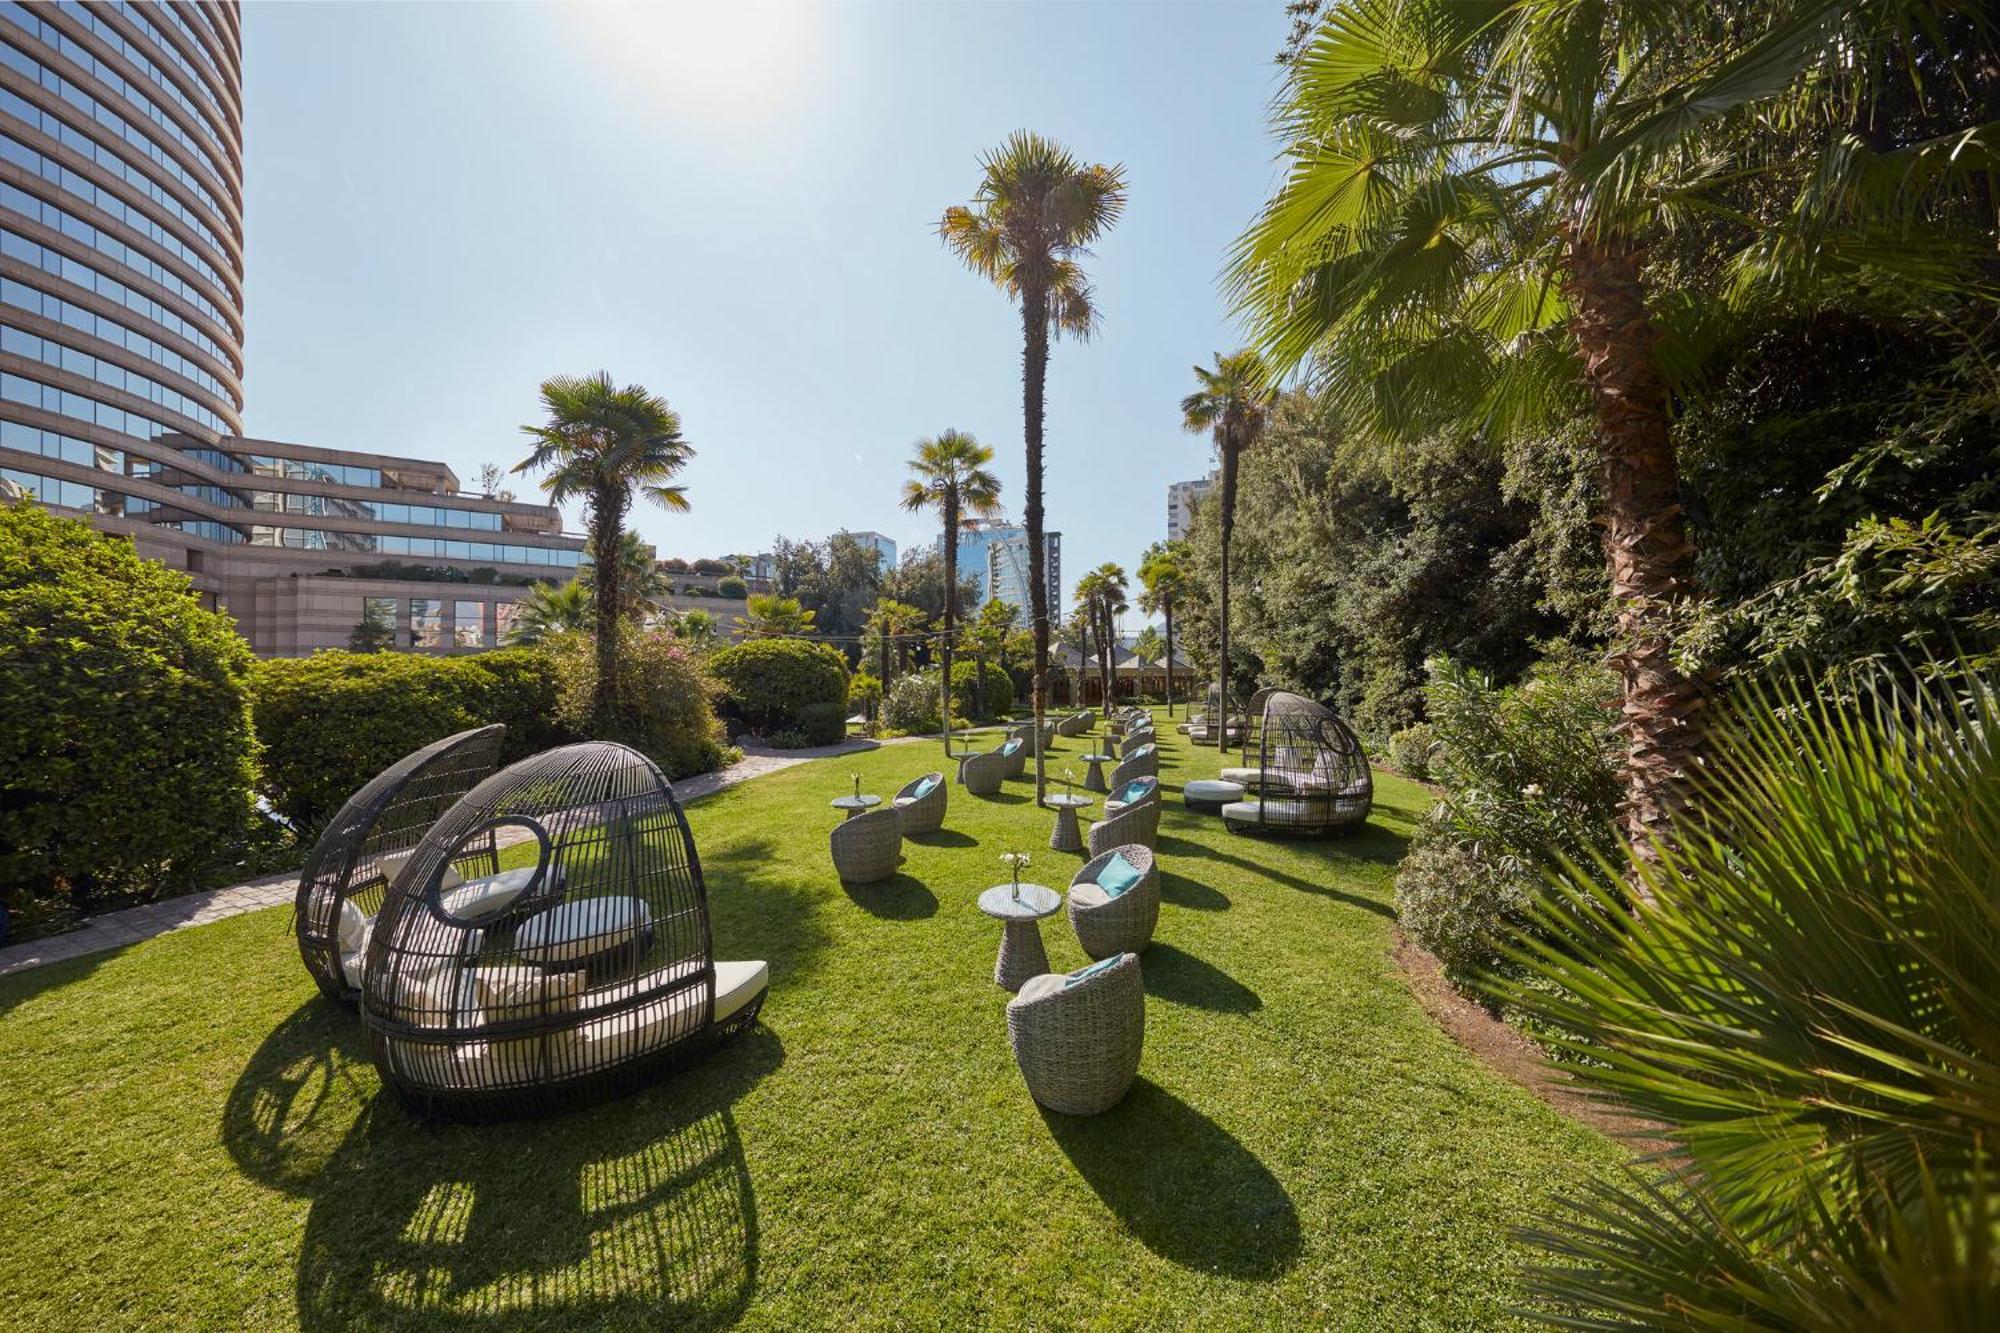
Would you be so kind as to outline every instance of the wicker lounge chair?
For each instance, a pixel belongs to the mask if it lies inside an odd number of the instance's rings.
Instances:
[[[967,756],[960,761],[959,781],[971,795],[988,796],[999,793],[1011,759],[999,750]]]
[[[1161,803],[1157,800],[1143,802],[1120,813],[1097,821],[1091,828],[1087,837],[1089,856],[1095,857],[1120,845],[1135,843],[1151,848],[1156,845]]]
[[[1009,1040],[1030,1094],[1039,1104],[1059,1113],[1086,1115],[1105,1111],[1123,1098],[1138,1070],[1144,1039],[1144,992],[1137,955],[1127,953],[1070,974],[1047,973],[1029,980],[1007,1007]]]
[[[892,807],[900,815],[902,835],[907,836],[936,832],[942,825],[946,810],[946,786],[941,772],[931,772],[909,783],[893,798]]]
[[[399,760],[356,791],[326,827],[303,867],[295,900],[294,927],[302,960],[324,995],[350,1005],[358,1000],[369,939],[386,890],[423,835],[456,801],[495,770],[506,728],[496,724],[447,736]],[[446,870],[447,890],[469,877],[497,872],[496,848],[490,835]]]
[[[1092,714],[1086,711],[1069,715],[1056,724],[1057,735],[1066,737],[1076,736],[1089,729],[1092,721]]]
[[[360,1003],[368,1049],[385,1083],[421,1115],[463,1119],[496,1119],[558,1111],[638,1086],[755,1022],[769,979],[764,962],[715,962],[707,897],[689,827],[670,783],[649,759],[620,745],[595,742],[552,749],[500,771],[464,796],[428,831],[388,893],[372,934]],[[470,847],[508,827],[526,833],[526,885],[500,897],[475,880],[447,892],[442,875]]]
[[[1115,765],[1108,779],[1108,788],[1114,790],[1137,777],[1156,776],[1158,771],[1158,746],[1142,746]]]
[[[1157,777],[1144,774],[1111,789],[1105,800],[1103,807],[1106,817],[1114,817],[1128,809],[1150,802],[1157,803],[1160,799],[1160,789]]]
[[[1119,753],[1121,758],[1131,756],[1144,747],[1157,745],[1157,737],[1155,732],[1150,726],[1128,733],[1119,744]]]
[[[902,838],[902,813],[897,808],[873,810],[843,821],[834,827],[830,835],[830,848],[833,864],[841,881],[852,884],[873,883],[893,876],[900,859]]]
[[[1372,775],[1364,752],[1353,732],[1329,708],[1290,692],[1274,692],[1268,697],[1259,729],[1259,767],[1240,771],[1258,791],[1257,798],[1228,803],[1221,811],[1226,827],[1235,832],[1276,833],[1308,836],[1343,833],[1364,823],[1372,808]]]
[[[1086,863],[1072,879],[1067,900],[1068,916],[1082,948],[1094,960],[1125,952],[1142,953],[1151,942],[1160,910],[1160,889],[1154,851],[1142,845],[1132,844],[1106,850]],[[1112,885],[1100,884],[1099,877],[1111,871]],[[1114,859],[1122,860],[1123,867],[1114,867]]]
[[[1013,737],[1002,745],[999,752],[1005,760],[1005,777],[1009,779],[1018,779],[1022,777],[1031,754],[1031,741],[1020,737]]]

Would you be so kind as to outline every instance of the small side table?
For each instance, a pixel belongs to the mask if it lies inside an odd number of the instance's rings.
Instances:
[[[1083,783],[1084,790],[1101,794],[1109,791],[1102,768],[1103,764],[1114,761],[1116,756],[1104,753],[1092,753],[1081,756],[1088,766]]]
[[[994,970],[995,983],[1007,991],[1018,991],[1027,980],[1051,970],[1039,930],[1038,921],[1054,913],[1061,907],[1062,899],[1054,890],[1038,884],[1021,883],[1017,901],[1012,885],[997,885],[982,892],[978,899],[979,910],[1003,922],[1003,932]]]
[[[833,808],[844,811],[844,818],[850,819],[881,804],[881,797],[873,794],[856,795],[837,798],[830,802]]]
[[[1079,830],[1076,812],[1093,804],[1094,798],[1076,795],[1056,795],[1045,798],[1044,804],[1056,811],[1056,818],[1049,844],[1052,850],[1070,852],[1082,851],[1085,845]]]

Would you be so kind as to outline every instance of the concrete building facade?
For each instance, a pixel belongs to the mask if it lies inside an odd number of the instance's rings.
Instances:
[[[1024,528],[994,538],[986,547],[988,599],[1001,600],[1015,606],[1022,624],[1027,624],[1030,609],[1029,542]],[[1061,532],[1043,533],[1044,569],[1050,615],[1056,617],[1062,607]]]
[[[1207,477],[1168,484],[1167,493],[1167,540],[1181,540],[1187,537],[1192,521],[1195,504],[1212,492],[1219,483],[1219,470],[1212,470]]]

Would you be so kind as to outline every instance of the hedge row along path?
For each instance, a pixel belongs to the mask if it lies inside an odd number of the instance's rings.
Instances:
[[[75,930],[0,948],[0,976],[124,947],[167,933],[294,901],[298,875],[294,870],[211,891],[184,895],[96,916]],[[851,740],[827,746],[782,751],[745,745],[742,759],[714,772],[696,775],[673,785],[684,804],[747,780],[814,759],[862,752],[912,739],[907,737],[887,741]],[[515,840],[502,833],[502,845]]]

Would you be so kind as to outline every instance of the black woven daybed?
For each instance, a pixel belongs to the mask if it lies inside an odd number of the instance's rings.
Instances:
[[[552,750],[517,763],[474,788],[429,831],[387,897],[371,937],[361,1006],[369,1050],[385,1082],[421,1115],[457,1119],[512,1118],[563,1109],[633,1088],[754,1023],[766,991],[764,962],[714,962],[705,886],[687,822],[669,782],[646,757],[617,744],[594,742]],[[505,854],[518,868],[446,888],[446,873],[464,854],[509,829],[527,840]]]
[[[1330,709],[1300,695],[1279,691],[1267,696],[1260,723],[1259,765],[1255,773],[1256,796],[1224,805],[1221,811],[1226,827],[1235,832],[1317,835],[1347,832],[1365,822],[1372,807],[1372,774],[1358,737]]]
[[[360,787],[327,825],[304,866],[295,900],[294,927],[304,964],[326,997],[351,1005],[358,999],[367,944],[387,887],[425,832],[461,797],[495,770],[506,727],[497,724],[453,734],[409,754]],[[470,845],[460,860],[464,874],[490,874],[498,869],[490,838],[485,845]]]

